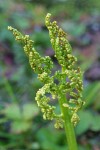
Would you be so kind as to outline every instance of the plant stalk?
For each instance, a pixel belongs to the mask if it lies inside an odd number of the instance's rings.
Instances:
[[[66,137],[67,137],[67,141],[69,150],[78,150],[77,145],[76,139],[75,135],[73,123],[72,125],[71,121],[71,117],[70,112],[68,108],[63,107],[63,103],[66,103],[66,99],[65,95],[63,96],[64,95],[61,96],[60,94],[61,98],[59,100],[60,108],[63,115],[64,119],[65,122],[64,122]]]
[[[62,92],[58,93],[61,94],[58,96],[60,96],[58,101],[59,101],[60,108],[63,115],[64,120],[64,124],[66,136],[67,137],[68,149],[71,150],[78,150],[76,139],[74,128],[73,124],[71,122],[71,113],[69,109],[69,108],[64,107],[63,104],[67,102],[66,96],[67,95],[62,93]],[[65,68],[62,68],[62,72],[64,72]],[[65,81],[66,83],[66,75],[64,79]]]

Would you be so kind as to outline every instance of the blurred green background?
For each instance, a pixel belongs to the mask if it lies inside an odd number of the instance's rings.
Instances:
[[[68,35],[69,40],[73,49],[73,53],[78,59],[77,65],[81,67],[84,72],[84,84],[83,99],[86,103],[83,109],[79,113],[81,120],[75,129],[79,150],[100,150],[100,0],[8,0],[0,0],[0,150],[67,150],[66,141],[64,130],[56,130],[51,122],[45,121],[42,119],[42,115],[40,111],[37,106],[35,99],[35,94],[38,89],[43,85],[38,81],[37,76],[31,69],[29,65],[28,60],[23,51],[22,46],[17,43],[14,39],[13,35],[7,30],[7,26],[11,25],[12,26],[20,31],[25,34],[29,34],[35,42],[35,47],[42,56],[49,55],[52,59],[55,65],[54,71],[60,67],[54,57],[54,53],[51,46],[49,38],[48,30],[46,29],[44,20],[48,11],[52,14],[52,20],[57,20],[59,24]],[[55,102],[56,107],[57,106],[57,102]]]

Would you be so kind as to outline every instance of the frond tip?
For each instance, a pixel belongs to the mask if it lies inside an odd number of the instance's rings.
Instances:
[[[58,99],[58,102],[61,95],[66,95],[67,92],[70,96],[69,100],[62,104],[62,106],[70,111],[71,119],[70,121],[75,125],[77,124],[80,119],[79,118],[77,114],[78,110],[85,104],[82,100],[82,92],[83,88],[82,75],[83,75],[80,68],[75,66],[76,61],[77,63],[77,59],[76,57],[72,55],[72,49],[67,39],[66,33],[58,26],[56,21],[51,22],[51,15],[52,14],[48,13],[45,19],[45,23],[49,31],[49,33],[51,44],[55,53],[55,56],[62,68],[62,71],[56,71],[53,76],[52,74],[53,62],[49,56],[41,57],[39,53],[35,50],[34,46],[34,42],[30,39],[29,35],[24,35],[22,34],[17,30],[9,26],[8,29],[13,32],[13,36],[14,35],[16,40],[20,42],[24,45],[23,48],[27,56],[28,56],[30,65],[34,72],[38,73],[38,79],[45,84],[44,85],[36,94],[36,98],[35,99],[43,114],[43,118],[49,120],[55,120],[55,127],[58,128],[62,128],[64,121],[63,114],[61,111],[61,114],[56,114],[55,111],[56,106],[51,106],[49,103],[50,99],[51,98],[46,95],[50,93],[52,97],[52,99]],[[58,80],[58,84],[55,83],[56,78]]]

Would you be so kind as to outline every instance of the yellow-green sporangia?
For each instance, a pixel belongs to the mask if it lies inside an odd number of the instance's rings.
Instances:
[[[9,26],[8,29],[12,31],[14,36],[16,40],[20,42],[24,45],[23,47],[26,54],[28,56],[30,65],[34,72],[38,73],[38,78],[44,85],[42,88],[37,91],[35,99],[43,114],[43,119],[48,120],[54,120],[55,124],[54,123],[55,128],[61,128],[65,127],[65,133],[66,133],[69,150],[77,150],[77,146],[76,141],[74,130],[74,126],[76,126],[80,119],[77,113],[80,108],[84,105],[84,101],[82,101],[82,92],[83,88],[82,73],[80,68],[75,66],[76,61],[77,63],[77,59],[76,57],[72,55],[72,49],[67,39],[66,33],[58,26],[56,21],[51,22],[50,20],[51,14],[49,13],[46,15],[45,22],[47,29],[48,27],[50,39],[52,47],[55,53],[55,56],[61,66],[62,70],[58,70],[52,75],[53,62],[49,56],[41,57],[39,53],[35,50],[34,46],[34,42],[30,39],[29,35],[24,35],[22,34],[17,30]],[[56,106],[51,106],[49,103],[51,98],[46,95],[49,93],[52,95],[52,99],[58,99],[58,102],[60,107],[61,113],[56,115],[55,110]],[[66,97],[67,93],[68,95],[69,93],[70,97],[68,100]],[[53,81],[58,80],[58,84],[57,84]]]

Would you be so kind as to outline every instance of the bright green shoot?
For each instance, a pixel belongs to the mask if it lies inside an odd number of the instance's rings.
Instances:
[[[62,70],[59,70],[54,73],[54,75],[52,75],[53,62],[49,56],[41,57],[39,53],[35,50],[34,46],[34,42],[30,39],[29,35],[23,35],[18,31],[10,26],[7,28],[12,31],[14,36],[16,40],[22,42],[24,46],[24,50],[29,59],[29,61],[30,65],[34,72],[38,73],[38,79],[45,84],[44,85],[43,87],[37,91],[35,99],[43,114],[43,119],[48,120],[54,120],[54,124],[55,128],[65,128],[65,131],[69,150],[77,150],[77,146],[76,139],[74,131],[74,126],[80,121],[79,117],[77,113],[79,109],[83,106],[84,102],[82,100],[82,92],[83,88],[82,77],[82,73],[79,67],[77,68],[75,64],[77,61],[76,57],[72,55],[72,49],[67,39],[66,40],[66,35],[64,31],[60,28],[58,26],[56,21],[51,22],[50,19],[51,14],[48,13],[45,19],[45,23],[49,31],[50,39],[52,46],[53,49],[55,53],[55,56],[62,68]],[[60,107],[61,113],[56,115],[55,110],[55,106],[51,106],[49,103],[50,99],[50,97],[46,95],[49,93],[52,95],[52,99],[58,99],[58,102]],[[67,93],[68,95],[69,93],[70,97],[68,100],[66,97]],[[59,83],[55,83],[55,80],[59,81],[57,82]]]

